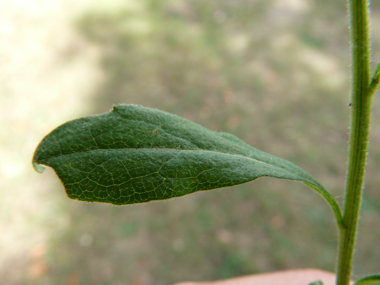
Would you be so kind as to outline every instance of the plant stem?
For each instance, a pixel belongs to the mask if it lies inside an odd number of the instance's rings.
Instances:
[[[369,13],[368,0],[349,0],[348,4],[350,20],[350,25],[352,68],[351,114],[350,131],[349,157],[346,184],[346,191],[343,215],[343,227],[340,232],[339,250],[337,268],[337,285],[348,285],[352,272],[353,257],[356,240],[358,223],[361,204],[367,153],[373,92],[370,92],[370,40],[368,23],[369,21]]]

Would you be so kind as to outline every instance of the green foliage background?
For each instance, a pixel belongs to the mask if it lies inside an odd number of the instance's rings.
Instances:
[[[218,1],[190,0],[174,1],[154,0],[130,1],[96,1],[77,12],[70,22],[75,34],[74,43],[59,54],[59,61],[68,64],[85,58],[85,54],[96,53],[96,79],[85,83],[92,87],[81,108],[65,120],[107,111],[116,103],[132,103],[165,110],[187,118],[212,130],[230,132],[257,148],[294,162],[316,177],[342,203],[346,166],[349,104],[349,71],[348,24],[345,1],[313,1],[235,0]],[[50,227],[44,243],[44,274],[20,276],[9,281],[39,284],[166,284],[188,280],[198,281],[225,278],[246,274],[294,268],[313,267],[334,271],[337,232],[333,215],[328,206],[316,193],[300,183],[263,178],[243,186],[194,194],[168,201],[121,207],[72,201],[67,199],[57,179],[43,185],[47,201],[52,207],[42,215],[52,215],[42,220]],[[378,241],[380,237],[380,198],[378,173],[380,168],[380,114],[376,111],[380,106],[379,96],[375,95],[369,158],[358,247],[355,257],[355,277],[378,271],[380,256]],[[380,2],[372,1],[374,67],[380,58]],[[41,112],[37,115],[45,125],[53,116]],[[63,109],[68,111],[70,103],[65,101]],[[61,87],[73,83],[62,81]],[[45,180],[45,175],[33,179]],[[41,138],[33,138],[36,145]],[[89,80],[81,74],[82,81]],[[22,191],[28,191],[27,184]]]

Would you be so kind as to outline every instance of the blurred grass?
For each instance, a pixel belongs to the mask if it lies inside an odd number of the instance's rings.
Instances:
[[[79,60],[89,52],[96,50],[98,79],[87,83],[93,87],[74,113],[78,116],[108,111],[115,103],[132,103],[162,109],[185,117],[216,131],[231,132],[255,147],[292,161],[317,177],[342,203],[345,178],[349,107],[349,54],[346,9],[344,1],[266,1],[260,0],[242,1],[167,0],[121,1],[93,1],[71,22],[76,34],[71,47],[59,54],[59,62],[67,63]],[[232,188],[198,193],[174,200],[122,207],[68,201],[54,183],[43,187],[56,192],[53,215],[62,220],[58,231],[51,222],[44,257],[47,269],[33,279],[26,275],[8,281],[39,284],[167,284],[188,280],[210,280],[283,269],[311,267],[334,271],[337,235],[333,215],[324,201],[304,185],[287,181],[261,179],[252,183]],[[358,248],[355,258],[355,276],[377,272],[380,259],[378,243],[380,236],[380,197],[378,172],[380,168],[380,115],[376,114],[380,101],[375,96],[370,152]],[[380,58],[380,32],[377,25],[373,32],[375,60]],[[372,1],[372,18],[380,18],[380,2]],[[64,106],[70,106],[63,96]]]

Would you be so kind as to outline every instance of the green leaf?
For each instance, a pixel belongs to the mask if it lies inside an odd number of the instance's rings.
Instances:
[[[70,121],[58,127],[45,137],[36,149],[33,159],[33,164],[36,170],[42,172],[42,166],[48,166],[53,168],[63,183],[70,198],[85,201],[110,203],[119,205],[139,203],[181,196],[198,191],[232,186],[248,182],[264,176],[301,181],[321,194],[331,206],[337,218],[339,224],[341,220],[340,208],[332,197],[311,175],[292,163],[256,149],[250,146],[231,134],[214,132],[188,120],[169,113],[158,110],[135,105],[117,105],[111,112]]]
[[[323,285],[323,282],[319,280],[312,282],[307,285]]]
[[[372,274],[374,275],[369,275],[358,280],[354,283],[354,285],[358,285],[375,284],[380,284],[380,274]]]

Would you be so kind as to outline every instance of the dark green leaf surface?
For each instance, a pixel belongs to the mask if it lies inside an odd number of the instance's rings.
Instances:
[[[70,198],[86,201],[111,203],[119,205],[139,203],[176,197],[202,190],[208,190],[242,184],[264,176],[301,181],[316,190],[326,198],[340,222],[340,209],[329,193],[310,175],[292,163],[256,149],[250,146],[231,134],[214,132],[188,120],[169,113],[158,110],[135,105],[117,105],[109,113],[81,118],[65,123],[46,136],[36,149],[33,160],[34,168],[41,173],[43,166],[52,167],[63,183]]]

